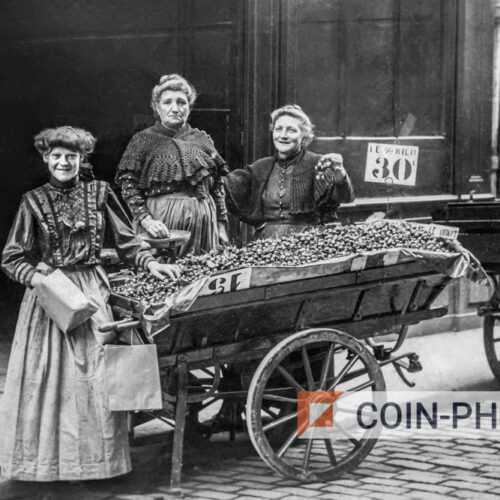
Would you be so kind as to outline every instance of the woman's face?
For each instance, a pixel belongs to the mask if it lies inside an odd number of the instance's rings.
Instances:
[[[300,123],[297,118],[287,115],[283,115],[276,120],[272,133],[274,145],[279,157],[282,158],[288,158],[294,155],[301,149],[303,138],[303,133],[300,127]]]
[[[188,99],[185,93],[181,91],[169,90],[165,90],[161,95],[156,107],[161,123],[166,126],[173,128],[181,128],[186,122],[190,112],[190,108]]]
[[[54,178],[61,182],[66,182],[71,180],[78,175],[82,156],[80,152],[75,151],[62,147],[55,147],[47,153],[43,155],[43,160],[48,166],[50,172]]]

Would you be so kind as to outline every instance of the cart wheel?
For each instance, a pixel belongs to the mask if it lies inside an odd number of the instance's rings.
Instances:
[[[484,316],[483,325],[483,333],[485,352],[490,367],[495,377],[500,381],[500,317],[494,313],[492,314],[488,314]]]
[[[249,388],[246,407],[246,416],[249,435],[256,450],[265,463],[280,474],[304,482],[327,481],[335,479],[356,467],[368,454],[376,443],[378,432],[375,428],[356,435],[349,428],[349,418],[355,418],[355,412],[347,410],[345,404],[349,397],[363,396],[363,400],[371,401],[378,405],[385,401],[385,384],[382,373],[374,356],[354,338],[344,333],[329,329],[310,329],[290,336],[275,346],[265,357],[257,368]],[[343,391],[343,405],[334,403],[334,425],[327,428],[328,436],[322,435],[308,439],[298,438],[297,409],[297,391]]]

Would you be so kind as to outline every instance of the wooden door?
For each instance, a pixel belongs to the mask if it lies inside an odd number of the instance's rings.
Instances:
[[[419,146],[417,183],[415,187],[391,186],[391,196],[437,195],[456,192],[470,175],[478,174],[484,189],[488,188],[487,173],[469,162],[467,174],[454,169],[457,68],[457,25],[459,2],[446,0],[291,0],[284,3],[280,103],[294,102],[302,106],[316,124],[316,139],[311,148],[318,152],[336,151],[342,153],[357,190],[358,197],[386,197],[386,185],[363,182],[368,142],[375,142]]]

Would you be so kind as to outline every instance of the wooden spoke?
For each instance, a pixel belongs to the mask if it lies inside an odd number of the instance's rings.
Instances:
[[[324,389],[328,373],[330,369],[330,366],[333,355],[335,344],[331,343],[326,357],[323,363],[320,381],[319,386],[319,390],[323,390]]]
[[[263,411],[273,418],[276,419],[280,418],[279,417],[279,415],[268,408],[262,407],[262,411]]]
[[[270,394],[264,394],[262,397],[263,400],[273,401],[277,402],[288,403],[297,404],[297,399],[295,398],[289,398],[282,396]]]
[[[368,381],[353,388],[345,391],[342,394],[337,400],[347,397],[350,395],[365,389],[369,387],[374,385],[374,381],[372,379]]]
[[[295,379],[283,366],[279,365],[277,368],[278,370],[281,374],[296,390],[301,391],[305,391],[305,388],[300,385]]]
[[[264,432],[266,432],[279,426],[287,422],[288,422],[297,417],[297,412],[294,412],[290,414],[280,418],[264,426],[263,427]]]
[[[355,448],[357,448],[361,446],[361,441],[357,439],[356,439],[344,429],[344,428],[339,422],[335,422],[335,425],[344,436],[348,439],[354,444]]]
[[[332,391],[336,385],[340,384],[340,383],[344,377],[359,359],[359,355],[357,353],[343,368],[336,378],[333,381],[327,390]]]
[[[284,455],[291,445],[296,439],[298,434],[298,430],[295,430],[288,438],[285,442],[277,452],[277,456],[281,458]]]
[[[311,454],[313,443],[313,439],[309,439],[306,446],[304,454],[303,465],[302,467],[307,474],[308,468],[309,470],[309,465]]]
[[[302,355],[302,358],[307,379],[308,385],[308,389],[311,391],[315,389],[315,384],[313,375],[309,358],[306,347],[302,347],[301,351]]]
[[[337,462],[333,448],[332,444],[331,444],[330,440],[326,439],[325,438],[324,442],[329,458],[330,462],[333,466],[337,466]]]

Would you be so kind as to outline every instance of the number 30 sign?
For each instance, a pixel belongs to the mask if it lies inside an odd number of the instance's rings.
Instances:
[[[416,178],[419,148],[416,146],[411,146],[375,143],[368,143],[365,176],[365,182],[385,183],[414,186],[416,182]]]

